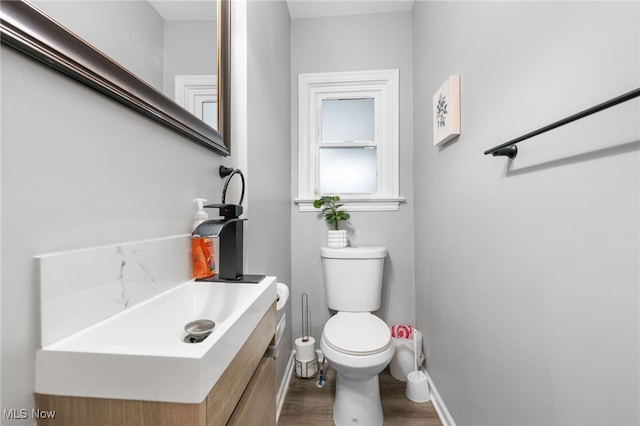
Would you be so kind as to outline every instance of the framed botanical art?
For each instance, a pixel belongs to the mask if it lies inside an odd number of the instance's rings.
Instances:
[[[460,127],[460,75],[451,75],[433,96],[433,126],[434,146],[442,145],[450,141],[461,134]]]

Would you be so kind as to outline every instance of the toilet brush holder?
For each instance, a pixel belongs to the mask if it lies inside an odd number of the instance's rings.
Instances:
[[[426,374],[420,370],[418,343],[418,338],[417,333],[413,333],[414,359],[414,371],[410,372],[407,376],[406,390],[405,393],[408,399],[414,402],[420,403],[430,401],[430,392],[428,379]]]
[[[408,399],[417,403],[422,403],[430,400],[429,383],[426,375],[423,371],[417,370],[419,371],[414,371],[408,374],[405,393]]]

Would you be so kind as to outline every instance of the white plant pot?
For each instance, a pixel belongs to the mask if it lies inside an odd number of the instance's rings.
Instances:
[[[328,246],[331,248],[342,248],[347,247],[347,230],[328,230]]]

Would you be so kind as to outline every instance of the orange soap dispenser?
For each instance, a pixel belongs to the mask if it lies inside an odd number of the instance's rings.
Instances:
[[[215,256],[213,242],[211,238],[196,236],[192,236],[191,241],[192,248],[193,278],[199,279],[212,277],[215,273]],[[204,203],[206,200],[201,198],[197,198],[193,201],[196,202],[198,209],[194,216],[194,220],[192,232],[196,229],[198,225],[208,219],[208,215],[204,209]]]

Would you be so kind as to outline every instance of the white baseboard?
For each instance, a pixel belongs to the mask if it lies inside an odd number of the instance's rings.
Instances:
[[[426,371],[423,370],[427,377],[429,385],[430,391],[430,395],[431,401],[434,407],[443,426],[456,426],[455,422],[452,417],[445,405],[431,378]]]
[[[289,359],[287,363],[287,367],[284,374],[277,393],[276,400],[277,411],[276,414],[276,424],[278,420],[288,391],[288,390],[291,377],[293,373],[294,365],[295,350],[292,350]]]

